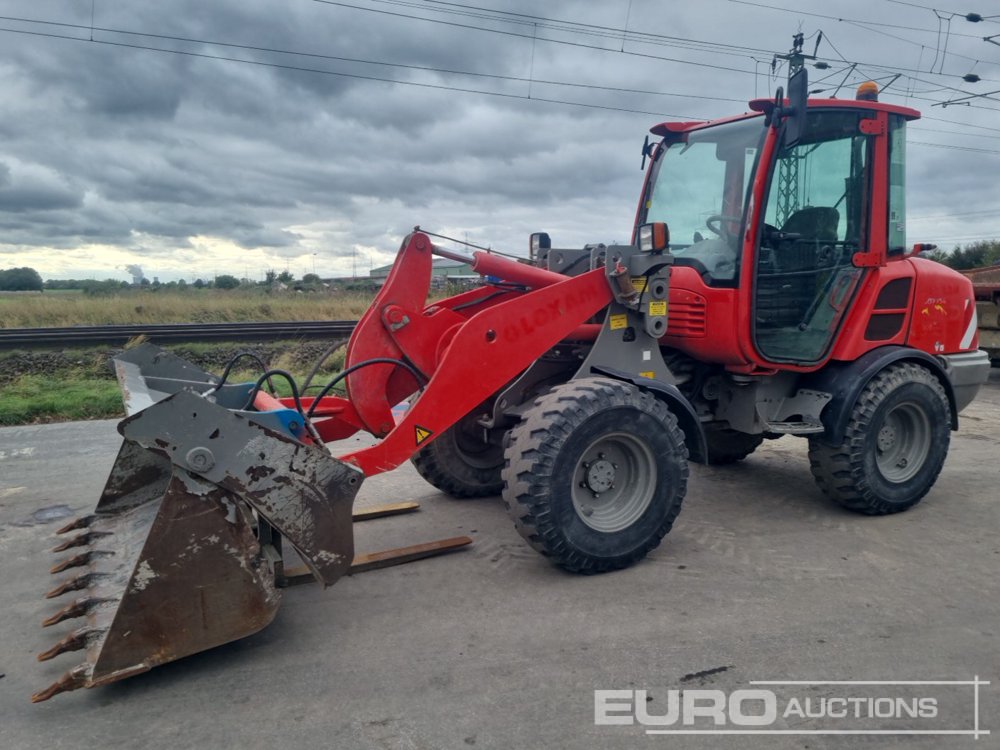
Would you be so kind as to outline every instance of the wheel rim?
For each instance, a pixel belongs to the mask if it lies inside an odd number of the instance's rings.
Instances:
[[[876,434],[876,461],[879,471],[886,480],[895,483],[902,483],[916,475],[923,465],[930,451],[932,430],[929,419],[925,411],[915,404],[910,402],[899,404],[887,413]]]
[[[656,487],[657,466],[652,452],[644,442],[627,433],[613,433],[601,437],[588,447],[577,462],[573,475],[572,498],[575,511],[584,524],[600,532],[613,533],[627,528],[640,518],[650,505]]]

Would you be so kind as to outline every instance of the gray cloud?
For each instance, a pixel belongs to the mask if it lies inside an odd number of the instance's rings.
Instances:
[[[564,244],[627,239],[641,182],[638,147],[649,126],[670,115],[699,118],[738,113],[755,92],[768,96],[780,82],[767,76],[768,54],[673,47],[439,14],[430,3],[418,9],[363,0],[360,6],[608,48],[603,52],[297,0],[278,4],[255,0],[154,4],[98,0],[94,21],[98,27],[451,70],[535,79],[531,86],[525,81],[501,80],[95,31],[95,40],[184,51],[186,56],[88,42],[89,30],[6,22],[9,28],[77,36],[79,42],[1,32],[0,89],[7,111],[0,123],[0,248],[58,249],[62,276],[75,248],[94,245],[112,247],[183,274],[199,273],[242,257],[234,251],[215,257],[199,237],[250,252],[261,264],[318,257],[326,273],[347,272],[358,249],[386,261],[415,222],[499,247],[521,250],[530,231],[549,230]],[[927,69],[938,23],[930,11],[845,0],[836,6],[839,17],[931,28],[929,33],[895,30],[896,39],[856,26],[785,12],[714,0],[688,6],[633,0],[630,29],[785,50],[794,30],[823,28],[845,58],[894,67]],[[994,175],[999,155],[914,146],[910,150],[910,227],[945,237],[998,232],[988,218],[918,223],[916,212],[957,213],[997,206],[1000,194]],[[995,127],[994,102],[974,102],[975,108],[930,109],[930,102],[910,100],[947,123],[922,123],[919,140],[1000,151],[1000,132],[966,129],[967,123]],[[975,58],[982,77],[1000,78],[994,50],[977,38],[952,36],[943,66],[953,77],[921,75],[935,83],[913,85],[914,90],[959,84]],[[628,3],[585,4],[560,0],[544,5],[516,0],[504,9],[610,27],[621,27]],[[31,0],[5,3],[6,15],[88,25],[89,5],[41,6]],[[736,99],[723,101],[553,86],[542,79]],[[341,72],[340,76],[209,59],[194,54]],[[661,113],[650,115],[538,101],[552,99]],[[906,86],[899,81],[885,97],[903,104]],[[444,90],[432,86],[488,90],[506,97]],[[793,8],[823,14],[824,4],[811,0]],[[396,79],[429,87],[406,86],[347,76]],[[821,56],[839,66],[833,47],[821,46]],[[690,60],[695,66],[657,60],[655,56]]]
[[[0,162],[0,217],[6,214],[23,214],[47,212],[80,207],[83,192],[68,185],[62,176],[46,169],[40,169],[32,165],[20,165],[15,171],[7,164]]]

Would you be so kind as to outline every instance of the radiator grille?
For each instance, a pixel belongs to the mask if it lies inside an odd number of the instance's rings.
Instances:
[[[691,293],[671,293],[669,302],[668,323],[667,335],[693,338],[706,336],[706,300],[699,295]]]

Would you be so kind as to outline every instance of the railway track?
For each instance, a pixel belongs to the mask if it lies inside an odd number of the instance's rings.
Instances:
[[[339,338],[349,336],[356,325],[356,321],[301,321],[297,322],[264,322],[201,324],[197,323],[175,324],[84,326],[53,328],[0,328],[0,350],[31,348],[50,348],[95,345],[123,345],[134,337],[145,336],[154,343],[187,342]]]

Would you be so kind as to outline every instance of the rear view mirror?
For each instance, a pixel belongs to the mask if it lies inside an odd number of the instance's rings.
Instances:
[[[805,130],[807,112],[808,78],[806,67],[801,67],[788,80],[788,96],[789,106],[783,111],[786,116],[783,134],[782,146],[787,149],[795,146],[801,139]]]

